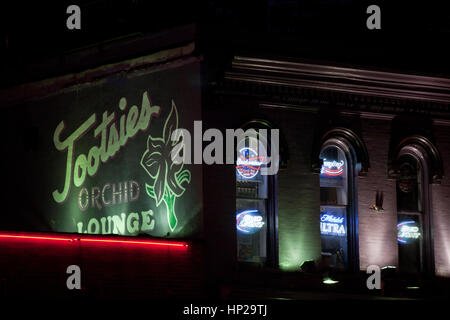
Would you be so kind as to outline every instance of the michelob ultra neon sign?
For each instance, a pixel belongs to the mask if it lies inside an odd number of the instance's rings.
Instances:
[[[344,224],[345,220],[344,217],[342,217],[336,216],[326,212],[322,212],[321,214],[320,223],[321,234],[324,235],[346,236],[346,230]]]

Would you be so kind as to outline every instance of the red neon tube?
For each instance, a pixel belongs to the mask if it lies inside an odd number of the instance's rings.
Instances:
[[[0,238],[9,238],[28,239],[46,240],[63,241],[73,241],[73,239],[69,238],[56,237],[42,236],[21,235],[7,234],[0,234]]]
[[[112,239],[102,238],[82,237],[78,235],[66,236],[52,236],[42,235],[22,234],[4,233],[0,233],[0,238],[13,239],[36,240],[63,241],[72,242],[78,240],[78,241],[91,242],[130,244],[136,245],[157,246],[180,247],[188,247],[188,243],[184,242],[163,241],[157,240],[144,240]]]

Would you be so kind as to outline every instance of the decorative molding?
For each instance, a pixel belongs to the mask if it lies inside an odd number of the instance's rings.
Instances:
[[[266,102],[261,107],[274,106],[280,104],[290,109],[294,109],[304,105],[309,107],[327,105],[343,109],[354,109],[365,112],[364,116],[369,117],[373,114],[381,113],[394,115],[405,112],[412,113],[429,114],[437,118],[450,118],[450,79],[433,77],[367,70],[275,60],[236,56],[233,60],[231,69],[225,73],[225,77],[223,85],[217,92],[237,94],[253,94]]]
[[[378,113],[372,112],[367,112],[349,111],[341,111],[340,114],[343,115],[354,116],[358,116],[363,119],[370,119],[383,120],[390,121],[396,116],[393,114]]]
[[[397,115],[393,114],[377,113],[373,112],[369,112],[349,111],[341,111],[340,114],[346,116],[344,115],[353,116],[358,116],[363,119],[373,119],[390,121]],[[439,126],[450,126],[450,120],[440,119],[433,118],[432,120],[434,125]]]
[[[439,126],[450,126],[450,120],[438,119],[433,119],[433,121],[434,125]]]
[[[322,165],[320,158],[320,153],[324,144],[328,141],[332,139],[336,139],[341,142],[354,154],[355,158],[355,164],[360,164],[361,167],[358,173],[359,175],[364,176],[366,175],[370,167],[368,152],[365,144],[363,140],[355,133],[351,130],[346,128],[336,127],[324,133],[319,141],[315,144],[313,148],[312,159],[312,165],[311,167],[313,172],[319,173]]]
[[[403,74],[368,70],[321,65],[317,65],[276,60],[261,59],[236,56],[232,63],[232,71],[226,73],[226,78],[244,81],[254,81],[264,83],[303,87],[356,94],[370,95],[374,96],[437,102],[442,103],[450,103],[450,79],[425,76]]]
[[[288,145],[285,138],[282,128],[280,128],[271,122],[267,120],[263,119],[253,119],[248,121],[239,127],[244,130],[253,129],[264,129],[269,130],[268,133],[267,139],[271,139],[270,136],[271,134],[270,129],[279,129],[279,141],[278,150],[280,158],[279,159],[279,168],[284,169],[288,167],[289,156]],[[271,155],[271,140],[266,142],[268,147],[268,151]]]
[[[312,113],[316,113],[318,112],[318,108],[313,106],[311,107],[304,106],[300,105],[293,105],[274,103],[261,103],[260,102],[259,107],[265,109],[277,109],[290,110],[304,112]]]
[[[444,174],[442,158],[438,149],[429,139],[423,136],[415,135],[404,138],[397,146],[391,155],[388,163],[388,177],[396,179],[400,176],[399,169],[400,164],[399,161],[399,156],[404,148],[413,147],[419,150],[428,168],[429,179],[429,183],[440,184]]]

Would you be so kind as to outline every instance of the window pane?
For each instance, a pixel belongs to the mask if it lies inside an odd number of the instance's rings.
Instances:
[[[322,254],[329,255],[330,257],[330,266],[332,267],[345,269],[348,261],[348,246],[347,223],[347,209],[344,207],[321,206],[320,221],[321,238],[322,250]]]
[[[344,153],[338,147],[330,146],[332,147],[327,147],[321,152],[320,157],[323,161],[320,176],[320,188],[321,204],[330,204],[347,205],[347,179],[348,171],[346,158]]]
[[[238,257],[238,261],[255,262],[264,262],[267,255],[267,250],[266,246],[267,240],[266,200],[261,200],[237,199],[236,227],[237,231]]]
[[[417,160],[414,157],[407,155],[400,157],[400,176],[397,182],[397,201],[398,211],[418,212],[422,212],[422,208],[419,189],[421,189],[420,185],[421,181],[420,167]]]
[[[399,265],[402,272],[411,273],[419,273],[421,268],[421,263],[422,233],[420,215],[414,215],[398,214],[398,223],[397,228],[398,236],[399,258]]]
[[[267,214],[268,182],[268,177],[261,174],[261,169],[264,165],[266,153],[263,145],[255,138],[247,137],[238,143],[238,151],[236,163],[236,206],[237,210],[236,215],[237,245],[238,257],[238,261],[264,263],[267,256]]]
[[[348,168],[347,159],[344,152],[336,146],[328,146],[323,149],[320,156],[323,162],[320,174],[320,187],[321,207],[320,222],[322,253],[323,256],[329,256],[329,265],[334,268],[341,269],[345,269],[348,264],[348,240],[347,219],[348,191]]]
[[[266,199],[268,195],[268,190],[267,185],[268,179],[267,175],[261,175],[261,168],[263,167],[266,154],[264,147],[256,138],[246,138],[239,143],[237,148],[238,152],[236,164],[237,197],[254,198],[262,198]]]

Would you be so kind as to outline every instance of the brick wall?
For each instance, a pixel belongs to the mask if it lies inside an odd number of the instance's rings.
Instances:
[[[203,164],[203,200],[204,220],[205,258],[206,274],[208,290],[208,296],[215,296],[219,295],[221,286],[232,281],[232,274],[236,267],[237,255],[236,220],[236,196],[235,165],[222,165],[218,164],[210,165]],[[240,122],[240,119],[234,119],[236,113],[231,110],[239,107],[234,103],[230,103],[229,106],[212,110],[206,108],[202,110],[203,132],[210,128],[217,128],[224,132],[226,128],[233,128],[243,123],[238,124],[234,124],[234,121]]]
[[[442,157],[444,168],[444,176],[440,185],[431,185],[431,192],[433,219],[435,266],[436,274],[442,276],[450,277],[450,210],[449,212],[450,199],[450,126],[435,126],[436,145],[440,152]]]
[[[365,270],[368,266],[373,264],[381,266],[391,265],[398,266],[398,251],[396,226],[397,222],[396,181],[387,177],[388,150],[391,131],[391,124],[390,120],[362,119],[362,138],[367,147],[371,166],[367,175],[358,177],[357,181],[358,197],[360,269]],[[450,276],[450,215],[447,208],[450,203],[450,181],[447,174],[443,179],[441,184],[430,184],[431,208],[433,223],[435,261],[436,275],[441,276]],[[444,166],[444,174],[450,171],[450,126],[434,126],[436,145],[441,154]],[[375,203],[375,196],[377,191],[383,192],[384,199],[383,206],[384,211],[378,212],[369,208]]]
[[[360,265],[361,270],[366,270],[369,265],[379,265],[380,267],[388,265],[396,266],[398,262],[397,233],[396,227],[397,223],[396,196],[396,182],[392,179],[388,179],[387,174],[387,167],[391,124],[389,120],[362,119],[362,138],[368,150],[371,168],[370,166],[367,176],[360,176],[357,180],[359,231],[359,243]],[[369,208],[374,204],[377,190],[383,193],[384,198],[383,207],[384,211],[376,211]]]
[[[273,111],[269,113],[271,121],[281,128],[289,150],[289,160],[288,167],[279,171],[278,178],[278,221],[279,243],[279,265],[282,270],[298,270],[302,263],[307,260],[315,260],[319,258],[321,250],[320,231],[320,193],[319,176],[311,172],[311,153],[314,135],[314,127],[317,119],[315,114],[292,111],[277,112]]]
[[[310,113],[285,109],[263,109],[251,98],[237,98],[228,97],[221,101],[222,106],[207,112],[211,127],[235,128],[252,119],[267,119],[281,130],[285,138],[289,152],[289,162],[286,169],[281,169],[278,174],[278,221],[279,265],[282,270],[298,270],[304,261],[319,259],[321,250],[319,219],[320,215],[320,192],[319,176],[311,172],[311,155],[317,127],[321,125],[320,114]],[[340,123],[353,125],[352,130],[359,132],[368,150],[370,162],[370,168],[366,176],[356,177],[357,193],[360,268],[365,271],[369,265],[390,266],[398,266],[396,180],[388,178],[387,170],[389,147],[392,136],[391,119],[350,118],[342,119]],[[234,212],[234,181],[226,175],[234,176],[233,168],[222,169],[217,167],[206,169],[209,173],[204,179],[205,191],[205,208],[205,213],[211,215],[213,211],[216,219],[206,217],[205,224],[213,227],[208,241],[213,240],[208,246],[223,254],[210,254],[210,258],[219,259],[210,265],[216,266],[222,276],[232,270],[233,266],[227,259],[232,259],[235,263],[235,235],[234,220],[228,216]],[[434,223],[434,239],[436,270],[438,275],[450,276],[450,216],[447,207],[450,202],[450,180],[445,176],[441,185],[430,185]],[[450,172],[450,127],[435,127],[436,144],[442,155],[445,173]],[[370,209],[374,204],[377,191],[383,193],[383,212]],[[218,177],[223,182],[221,190],[209,188]],[[221,239],[226,239],[230,244],[225,244]]]
[[[251,99],[242,99],[224,98],[217,106],[203,110],[203,120],[204,130],[209,127],[224,129],[240,127],[249,120],[260,119],[265,119],[282,129],[282,133],[287,140],[290,158],[288,168],[278,171],[278,225],[279,265],[282,270],[289,270],[298,269],[305,260],[314,260],[320,257],[321,248],[319,218],[320,214],[319,197],[319,176],[311,172],[311,154],[316,116],[315,114],[295,111],[263,110]],[[204,187],[205,237],[208,244],[208,269],[213,268],[210,272],[213,277],[222,281],[230,275],[236,261],[235,198],[235,166],[205,165],[203,169]],[[220,188],[216,187],[219,180]]]

